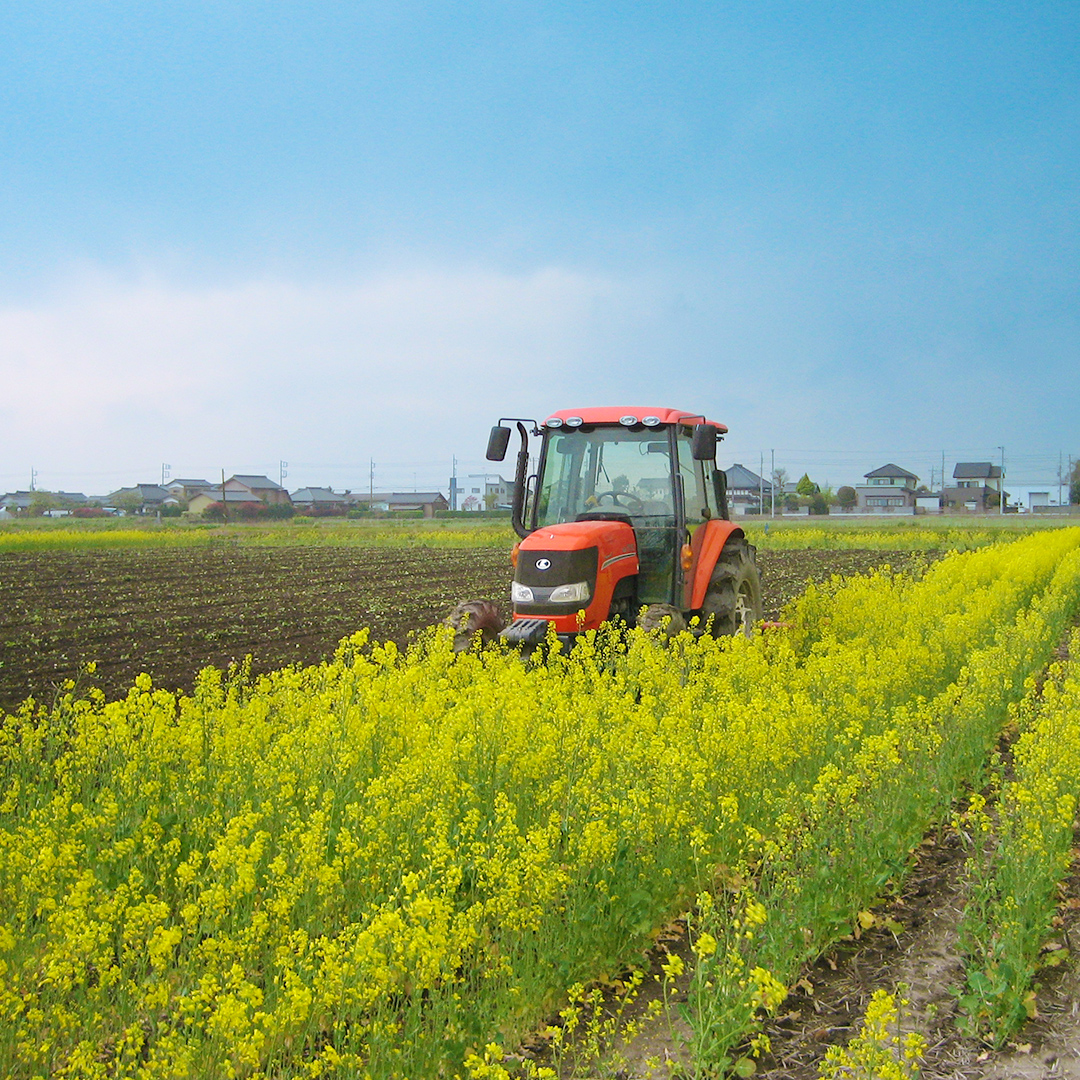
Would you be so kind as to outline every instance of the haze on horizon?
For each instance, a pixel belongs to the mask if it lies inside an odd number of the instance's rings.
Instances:
[[[1003,445],[1012,483],[1053,483],[1059,458],[1080,455],[1080,152],[1080,5],[1066,2],[807,4],[787,0],[639,5],[549,3],[197,3],[140,7],[10,3],[0,15],[7,60],[0,71],[0,376],[0,488],[60,488],[93,494],[159,478],[162,462],[178,477],[289,470],[288,485],[366,489],[372,460],[379,489],[445,490],[454,457],[460,473],[482,471],[487,430],[497,418],[602,402],[701,408],[731,428],[721,461],[775,464],[838,486],[889,460],[923,476],[959,460],[996,460]]]

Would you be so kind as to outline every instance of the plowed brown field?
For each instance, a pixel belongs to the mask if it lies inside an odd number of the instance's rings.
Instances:
[[[341,638],[367,625],[374,640],[393,640],[404,647],[411,633],[438,620],[460,599],[506,597],[511,571],[504,547],[465,550],[314,547],[255,548],[217,546],[205,548],[20,552],[0,553],[0,708],[11,709],[30,695],[47,704],[65,679],[75,678],[89,660],[99,664],[95,682],[111,696],[122,695],[141,671],[149,673],[157,685],[172,689],[189,687],[196,673],[207,665],[226,666],[251,654],[255,672],[326,659]],[[764,588],[766,618],[771,618],[811,580],[860,572],[887,562],[899,568],[920,557],[907,552],[802,550],[758,553]]]

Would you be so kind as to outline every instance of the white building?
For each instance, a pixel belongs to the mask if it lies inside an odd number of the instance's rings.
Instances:
[[[499,474],[470,474],[458,486],[458,510],[481,511],[491,509],[506,509],[510,507],[513,499],[514,482],[505,480]]]

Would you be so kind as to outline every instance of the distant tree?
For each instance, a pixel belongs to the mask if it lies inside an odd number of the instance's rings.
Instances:
[[[49,492],[34,491],[29,504],[28,511],[30,516],[40,517],[50,510],[63,508],[63,501]]]
[[[1072,470],[1069,491],[1069,500],[1070,504],[1080,504],[1080,460],[1077,461]]]
[[[811,480],[805,472],[796,485],[796,490],[799,495],[804,496],[812,496],[819,493],[820,489],[818,485]]]
[[[854,508],[857,503],[857,494],[854,488],[847,485],[843,485],[838,490],[836,494],[838,504],[844,510],[850,510]]]
[[[788,482],[788,474],[786,469],[782,467],[777,467],[772,472],[771,477],[771,481],[774,493],[778,499],[783,495],[785,486]]]
[[[829,512],[829,506],[825,496],[819,491],[809,497],[809,513],[812,515],[827,515]]]
[[[488,512],[494,510],[497,502],[497,493],[493,491],[488,491],[484,497],[485,508]]]
[[[126,514],[132,515],[138,513],[142,507],[142,500],[139,494],[132,492],[128,492],[118,496],[114,501],[116,508],[121,510]]]

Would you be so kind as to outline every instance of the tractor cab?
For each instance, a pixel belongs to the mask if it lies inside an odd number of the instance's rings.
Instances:
[[[515,420],[521,439],[514,492],[513,523],[521,540],[515,549],[515,574],[511,592],[514,620],[503,634],[512,640],[539,640],[552,622],[560,636],[595,627],[615,615],[632,625],[643,606],[687,615],[702,614],[713,570],[728,538],[743,533],[729,521],[723,474],[716,466],[716,446],[726,427],[698,415],[670,409],[593,408],[555,412],[542,423]],[[488,460],[504,459],[511,432],[504,420],[491,431]],[[541,437],[536,473],[529,475],[530,435]]]

